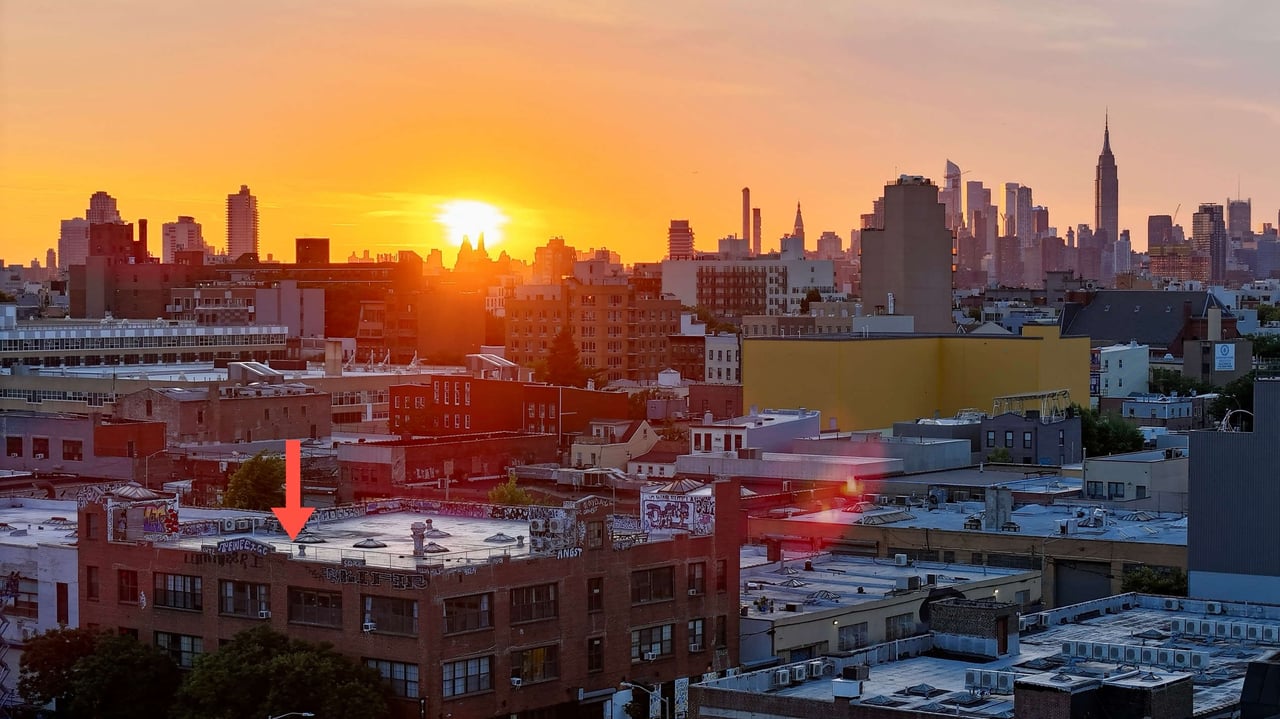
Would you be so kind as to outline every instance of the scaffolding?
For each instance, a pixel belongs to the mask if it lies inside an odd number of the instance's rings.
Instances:
[[[1062,420],[1067,417],[1067,412],[1071,405],[1069,389],[1055,390],[1007,395],[994,398],[992,417],[1011,412],[1026,418],[1029,409],[1037,411],[1041,422],[1048,423]]]

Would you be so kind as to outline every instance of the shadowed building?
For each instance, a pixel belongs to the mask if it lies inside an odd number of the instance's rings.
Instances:
[[[946,228],[943,205],[938,202],[938,187],[924,177],[903,175],[896,182],[885,187],[883,229],[864,229],[862,233],[862,288],[863,302],[869,313],[914,315],[916,331],[924,333],[952,332],[952,232]]]

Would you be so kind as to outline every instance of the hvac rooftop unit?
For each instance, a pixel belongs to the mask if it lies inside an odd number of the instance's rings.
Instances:
[[[1248,624],[1246,627],[1246,638],[1252,641],[1261,641],[1263,634],[1263,628],[1261,625],[1253,624]]]
[[[980,678],[981,670],[971,669],[965,669],[965,689],[973,689],[980,688]]]
[[[1201,636],[1210,637],[1214,637],[1216,622],[1202,620],[1197,623],[1199,628],[1197,634]],[[1193,620],[1188,620],[1188,625],[1190,625]]]
[[[802,664],[798,664],[791,667],[792,681],[795,683],[801,683],[808,679],[808,671],[806,666]]]
[[[530,519],[530,532],[546,532],[546,521],[543,519]]]
[[[1014,685],[1018,674],[1011,672],[998,672],[996,675],[996,687],[997,693],[1006,694],[1014,694]]]
[[[1074,658],[1088,659],[1092,657],[1093,647],[1093,643],[1085,641],[1077,641],[1075,644]]]
[[[1207,614],[1215,615],[1222,614],[1224,610],[1222,604],[1219,602],[1207,602],[1205,606],[1205,610]]]
[[[1232,623],[1228,622],[1214,622],[1213,633],[1214,636],[1220,638],[1227,638],[1231,636]]]
[[[1167,649],[1157,649],[1157,659],[1156,664],[1162,666],[1173,666],[1173,650]]]
[[[1173,667],[1178,668],[1185,669],[1190,667],[1190,652],[1185,650],[1175,650],[1173,653]]]
[[[247,518],[236,520],[236,531],[250,531],[252,528],[252,520]]]
[[[1143,665],[1152,666],[1157,664],[1158,654],[1158,650],[1153,647],[1142,647],[1140,650],[1140,663]]]
[[[1262,642],[1273,644],[1280,642],[1280,627],[1265,625],[1262,628]]]
[[[810,678],[817,678],[823,676],[824,670],[824,662],[818,660],[808,661],[808,667]]]
[[[1120,644],[1107,644],[1108,660],[1118,663],[1121,663],[1125,661],[1125,646]]]
[[[908,566],[909,562],[908,555],[900,553],[894,555],[895,565],[899,567],[904,567]]]
[[[1093,648],[1092,656],[1093,660],[1104,661],[1108,659],[1108,644],[1099,642],[1097,643],[1093,643],[1092,650]]]
[[[1125,645],[1123,648],[1124,659],[1123,660],[1125,664],[1138,665],[1141,660],[1141,646]]]
[[[1068,657],[1075,657],[1075,641],[1063,641],[1061,645],[1061,653]]]
[[[563,520],[554,518],[548,521],[548,531],[554,534],[559,534],[564,532]]]
[[[1180,600],[1172,598],[1165,598],[1163,601],[1163,607],[1165,610],[1176,611],[1181,609],[1181,604]]]
[[[984,670],[980,670],[980,674],[979,677],[982,689],[994,689],[996,684],[996,672]]]
[[[1190,653],[1190,668],[1201,670],[1208,668],[1210,658],[1208,653],[1196,651]]]
[[[1247,624],[1237,622],[1230,625],[1230,637],[1237,639],[1245,639],[1248,627]]]
[[[1184,619],[1178,618],[1170,620],[1170,632],[1175,635],[1180,635],[1186,633],[1186,623]]]
[[[775,670],[774,675],[774,685],[779,687],[784,686],[789,686],[791,674],[787,669],[783,668]]]
[[[223,532],[232,532],[236,530],[236,520],[232,519],[224,519],[223,522]]]

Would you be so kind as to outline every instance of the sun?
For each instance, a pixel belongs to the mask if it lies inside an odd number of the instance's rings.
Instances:
[[[456,246],[461,245],[464,237],[468,237],[473,245],[477,243],[479,236],[483,233],[486,245],[494,245],[502,241],[502,226],[510,221],[497,207],[481,201],[462,199],[455,199],[440,204],[436,220],[446,231],[449,242]]]

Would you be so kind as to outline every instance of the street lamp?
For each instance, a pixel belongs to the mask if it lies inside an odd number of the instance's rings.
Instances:
[[[284,714],[273,716],[268,715],[268,719],[283,719],[286,717],[296,716],[307,717],[314,717],[315,715],[310,712],[290,712]]]
[[[623,680],[620,683],[620,689],[625,689],[640,690],[650,697],[657,696],[661,703],[661,717],[665,719],[670,716],[668,698],[662,695],[660,691],[655,691],[642,685]]]

